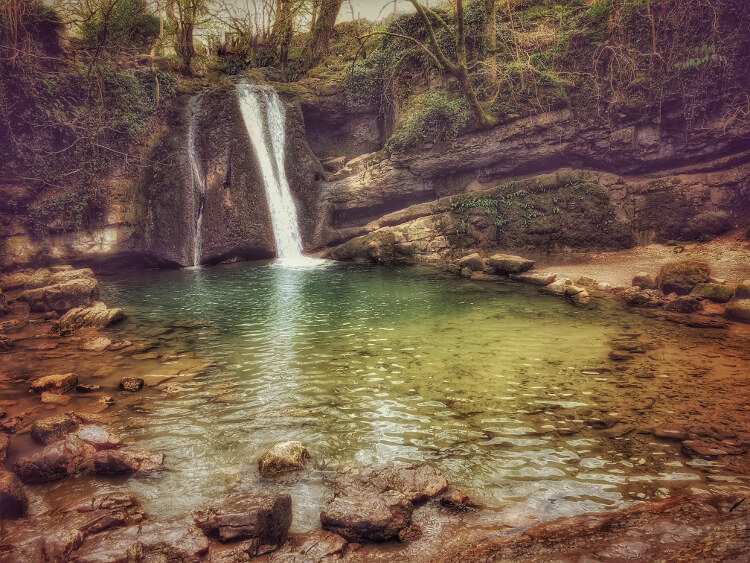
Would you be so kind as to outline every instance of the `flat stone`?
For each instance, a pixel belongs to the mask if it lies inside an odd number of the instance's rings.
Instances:
[[[525,272],[527,273],[515,274],[511,274],[510,278],[515,281],[532,285],[543,287],[547,286],[556,281],[557,277],[557,273],[535,272]]]
[[[76,436],[84,442],[93,446],[97,451],[102,450],[116,449],[122,446],[122,440],[105,427],[97,425],[88,424],[80,427],[76,432]]]
[[[27,290],[20,294],[19,300],[28,302],[32,311],[37,312],[55,311],[60,313],[68,311],[76,307],[89,306],[98,298],[98,284],[96,279],[86,277],[71,280],[35,289]]]
[[[31,382],[31,389],[38,393],[45,391],[51,391],[59,394],[68,392],[74,390],[78,382],[78,377],[72,373],[68,373],[64,374],[58,374],[41,377]]]
[[[367,493],[359,495],[336,496],[326,505],[320,516],[322,527],[343,537],[349,541],[361,543],[389,541],[398,538],[400,532],[411,524],[411,517],[413,510],[413,505],[401,492],[390,490],[376,494]]]
[[[17,518],[24,516],[28,509],[28,500],[23,486],[21,482],[15,474],[4,470],[0,470],[0,519]]]
[[[101,352],[107,349],[112,343],[112,342],[109,338],[101,336],[90,340],[88,340],[81,344],[80,348],[84,351]]]
[[[687,432],[683,429],[668,427],[658,427],[653,430],[653,435],[659,438],[666,439],[681,441],[685,440],[687,437]]]
[[[263,454],[258,462],[260,474],[264,476],[271,476],[280,473],[299,470],[303,469],[306,462],[310,456],[309,452],[305,446],[300,442],[296,441],[288,441],[276,444]]]
[[[103,302],[97,302],[89,306],[78,307],[71,309],[59,319],[54,327],[56,331],[62,334],[69,334],[85,327],[104,328],[123,320],[126,316],[123,310],[119,308],[108,308]]]
[[[65,405],[69,404],[72,399],[70,396],[45,391],[41,393],[41,402],[45,404]]]
[[[223,542],[251,539],[257,539],[259,544],[272,545],[280,545],[285,541],[292,521],[291,498],[288,494],[266,495],[248,493],[235,495],[222,500],[220,504],[195,512],[194,519],[197,526],[209,537],[214,537]]]

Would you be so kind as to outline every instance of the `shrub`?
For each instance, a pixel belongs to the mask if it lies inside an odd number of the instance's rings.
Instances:
[[[149,50],[159,36],[160,28],[159,18],[149,12],[145,0],[120,0],[113,5],[111,13],[105,17],[102,9],[97,10],[79,26],[79,32],[85,45],[92,49],[100,46],[104,48]]]
[[[455,138],[471,124],[471,114],[464,98],[453,98],[444,92],[436,91],[430,91],[413,98],[405,110],[405,117],[398,126],[388,141],[386,148],[392,153],[403,151],[411,147],[417,146],[428,141],[440,142]]]

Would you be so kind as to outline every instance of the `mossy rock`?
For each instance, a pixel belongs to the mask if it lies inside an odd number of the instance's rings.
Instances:
[[[698,283],[692,291],[693,296],[710,300],[719,303],[725,303],[731,300],[735,292],[735,286],[727,284],[709,283]]]
[[[674,293],[681,295],[687,295],[699,284],[708,282],[711,276],[711,269],[707,262],[699,260],[683,260],[665,264],[661,269],[657,278],[657,283],[659,287],[665,294]]]

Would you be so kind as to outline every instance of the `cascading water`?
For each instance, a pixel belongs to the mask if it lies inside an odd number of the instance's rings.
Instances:
[[[246,84],[238,84],[237,89],[241,112],[249,137],[259,164],[267,198],[276,245],[278,258],[284,262],[301,262],[306,260],[304,256],[296,209],[291,193],[285,170],[285,112],[279,96],[272,88]]]
[[[195,214],[193,225],[194,230],[193,237],[193,266],[198,268],[201,264],[202,246],[202,233],[203,213],[206,195],[206,184],[204,175],[202,171],[196,148],[196,139],[197,119],[201,104],[201,95],[191,98],[189,105],[188,145],[187,150],[190,169],[190,192],[194,203],[193,207]]]

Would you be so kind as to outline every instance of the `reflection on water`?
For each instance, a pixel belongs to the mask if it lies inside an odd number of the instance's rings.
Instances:
[[[337,264],[310,268],[240,265],[211,269],[159,273],[108,282],[104,298],[126,307],[137,325],[198,319],[206,323],[192,332],[191,349],[214,362],[214,368],[197,377],[180,380],[167,392],[156,391],[119,420],[120,431],[142,448],[166,453],[170,471],[161,476],[128,481],[154,514],[179,514],[235,489],[257,484],[256,460],[266,447],[281,440],[300,440],[312,450],[316,465],[300,480],[278,485],[293,492],[296,529],[316,527],[324,473],[343,465],[426,460],[438,464],[452,480],[507,516],[518,512],[543,518],[609,508],[624,503],[635,476],[648,482],[695,479],[697,474],[679,464],[662,475],[646,475],[616,443],[580,429],[579,410],[596,406],[597,378],[583,372],[605,361],[610,336],[621,327],[614,319],[517,286],[485,285],[413,270],[397,271]],[[670,447],[654,443],[654,451]]]

